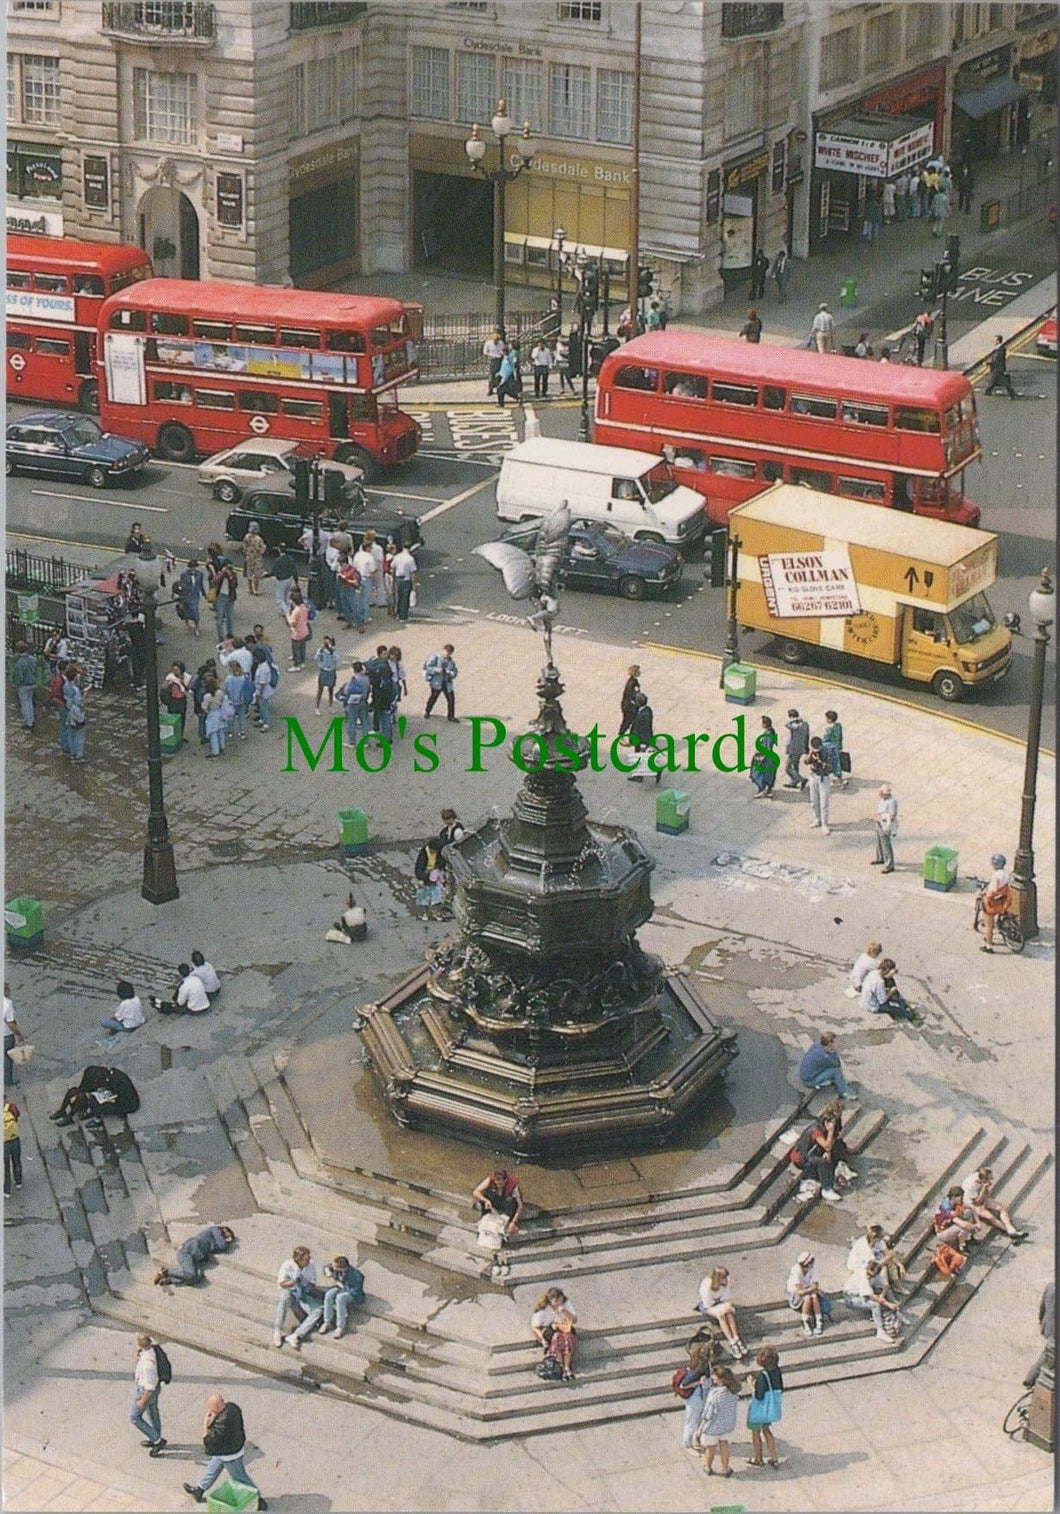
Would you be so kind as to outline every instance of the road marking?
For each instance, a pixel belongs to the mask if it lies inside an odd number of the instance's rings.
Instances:
[[[519,440],[515,422],[515,412],[495,407],[488,409],[447,412],[446,416],[455,450],[461,455],[468,453],[496,453],[499,447],[502,451],[517,444]]]
[[[156,513],[169,513],[168,507],[153,506],[141,503],[128,503],[101,495],[93,496],[81,496],[34,489],[30,492],[36,496],[77,501],[94,504],[105,505],[137,511]]]
[[[492,480],[487,478],[470,487],[446,502],[438,505],[420,517],[421,524],[426,523],[452,509],[488,485]]]
[[[370,495],[376,495],[382,498],[396,498],[419,501],[426,503],[445,503],[445,497],[421,495],[398,491],[375,489],[369,489],[364,492]]]
[[[499,465],[489,459],[470,455],[464,452],[439,452],[433,451],[429,452],[421,451],[417,456],[470,464],[476,464],[493,468]]]
[[[67,546],[82,549],[106,552],[125,556],[124,549],[98,543],[76,541],[69,539],[52,538],[31,533],[7,531],[6,536],[13,540],[22,540],[45,543],[52,545]]]

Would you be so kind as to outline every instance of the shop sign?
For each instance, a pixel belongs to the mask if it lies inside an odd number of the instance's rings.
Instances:
[[[818,131],[815,140],[815,164],[816,168],[882,178],[887,176],[888,158],[888,143],[879,140],[847,137],[832,133]]]
[[[744,184],[754,182],[770,165],[770,149],[765,148],[746,158],[726,166],[724,170],[725,186],[727,190],[735,189]]]
[[[544,176],[564,178],[586,183],[631,187],[631,170],[619,166],[555,157],[539,154],[534,157],[529,165],[531,170]],[[514,169],[523,165],[523,159],[520,153],[514,151],[509,154],[509,166]]]
[[[356,164],[358,156],[358,144],[356,140],[345,140],[320,149],[289,162],[289,188],[302,187],[310,180],[319,180],[324,183],[329,182],[344,176],[344,170]]]
[[[772,193],[776,195],[782,193],[785,186],[786,153],[787,143],[783,138],[774,143],[772,151],[771,186]]]
[[[708,225],[716,224],[719,218],[720,208],[720,170],[715,169],[709,172],[707,181],[705,218]]]
[[[218,152],[222,153],[241,154],[244,149],[244,140],[241,134],[218,132],[216,139],[216,147]]]
[[[770,617],[776,619],[807,617],[846,617],[860,614],[861,606],[848,549],[793,554],[771,554],[758,556],[761,578]]]
[[[1058,40],[1058,30],[1053,28],[1035,38],[1029,40],[1022,46],[1021,53],[1022,62],[1026,62],[1030,59],[1050,55],[1055,52]]]
[[[929,157],[934,147],[934,124],[930,120],[889,144],[888,175],[892,177]]]
[[[106,156],[85,155],[83,162],[83,198],[86,209],[110,210],[109,160]]]
[[[860,108],[895,115],[912,114],[926,107],[935,110],[939,92],[943,89],[945,81],[945,66],[940,64],[901,83],[867,96],[861,101]]]
[[[484,39],[465,37],[462,41],[462,47],[469,51],[495,54],[499,53],[526,58],[542,58],[543,54],[542,49],[526,43],[504,40]]]
[[[218,224],[225,227],[240,229],[243,225],[244,189],[242,174],[219,171],[216,178],[216,211]]]
[[[1010,63],[1011,47],[1005,46],[985,53],[974,59],[962,64],[958,72],[954,87],[954,92],[970,91],[1007,71]]]
[[[8,205],[6,211],[7,233],[42,235],[59,237],[63,236],[63,217],[61,213],[32,209],[17,205]]]

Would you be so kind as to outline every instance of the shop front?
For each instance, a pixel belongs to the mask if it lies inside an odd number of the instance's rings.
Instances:
[[[1056,104],[1057,92],[1057,62],[1058,28],[1053,26],[1033,37],[1028,38],[1021,44],[1018,80],[1019,84],[1027,89],[1034,106],[1051,106]]]
[[[1029,106],[1027,85],[1013,78],[1014,60],[1011,45],[993,49],[963,64],[955,74],[953,92],[952,154],[956,160],[974,163],[1025,145],[1029,139]]]
[[[921,165],[931,157],[936,147],[935,120],[862,111],[815,120],[813,168],[811,183],[810,249],[814,250],[832,239],[859,233],[865,220],[869,196],[877,194],[884,182]]]
[[[933,150],[941,150],[943,144],[946,103],[946,64],[940,63],[928,69],[922,70],[895,81],[884,88],[864,97],[857,108],[873,112],[931,122],[933,129]]]
[[[627,298],[630,173],[628,159],[581,158],[542,151],[534,155],[529,168],[505,188],[505,281],[547,290],[555,288],[560,275],[556,228],[564,228],[563,258],[566,270],[577,256],[601,261],[611,280],[612,298]],[[492,186],[469,168],[463,141],[413,134],[410,140],[410,166],[413,214],[411,259],[414,266],[432,266],[487,277],[492,273],[494,200]],[[487,167],[496,166],[496,150],[491,144]],[[513,149],[511,167],[523,160]],[[564,289],[573,291],[573,283],[565,276]]]
[[[764,238],[760,221],[764,208],[765,192],[761,181],[771,166],[770,148],[763,147],[723,166],[721,172],[721,245],[720,272],[726,293],[735,286],[749,281],[754,257]]]
[[[359,256],[358,234],[359,140],[350,138],[289,160],[289,199],[290,277],[297,287],[323,288],[357,271]]]
[[[62,236],[64,228],[62,205],[62,162],[60,149],[55,145],[9,140],[7,146],[7,200],[6,207],[7,229],[9,233]]]

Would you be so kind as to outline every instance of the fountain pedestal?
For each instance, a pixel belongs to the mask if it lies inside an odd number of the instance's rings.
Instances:
[[[543,763],[526,777],[509,818],[488,821],[447,850],[459,932],[378,1004],[364,1007],[363,1042],[391,1112],[403,1124],[436,1129],[526,1158],[662,1144],[707,1095],[737,1051],[735,1033],[718,1028],[689,978],[669,972],[640,949],[634,933],[651,915],[650,873],[654,865],[632,830],[589,820],[575,777],[585,763],[588,749],[564,724],[558,671],[549,663],[538,685],[540,712],[531,729]]]

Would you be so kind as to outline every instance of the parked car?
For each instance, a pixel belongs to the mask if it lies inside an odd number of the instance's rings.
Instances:
[[[294,441],[270,438],[251,438],[206,459],[198,468],[198,483],[211,489],[215,498],[230,505],[241,499],[248,490],[257,486],[275,490],[286,488],[293,494],[295,484],[293,462],[296,456],[309,458],[313,453],[302,444]],[[355,466],[327,460],[320,463],[323,474],[339,480],[344,501],[359,499],[363,484],[363,471]]]
[[[257,488],[249,491],[227,518],[225,528],[227,538],[237,542],[242,541],[252,520],[258,521],[261,534],[270,553],[285,550],[306,555],[299,539],[313,520],[296,511],[294,498],[289,490],[272,490]],[[418,517],[396,510],[378,509],[358,500],[343,508],[342,515],[356,548],[367,529],[374,528],[381,544],[391,535],[400,545],[407,545],[415,552],[422,542]],[[321,512],[320,526],[333,530],[338,524],[339,516],[329,511]]]
[[[1052,311],[1047,317],[1039,331],[1036,338],[1036,347],[1039,354],[1046,356],[1057,357],[1058,345],[1057,322],[1057,310],[1055,306]]]
[[[58,412],[38,412],[9,424],[6,433],[6,475],[22,471],[87,484],[99,490],[118,480],[139,474],[150,457],[148,449],[138,442],[102,431],[98,423],[88,416]]]
[[[619,594],[631,601],[661,595],[680,580],[683,567],[681,555],[674,547],[661,543],[632,541],[616,528],[585,520],[576,520],[572,524],[560,571],[561,584],[574,589],[592,589]],[[510,527],[501,538],[533,554],[540,521]]]

